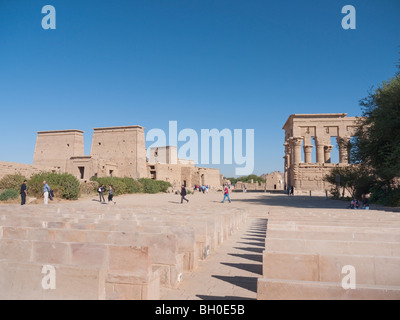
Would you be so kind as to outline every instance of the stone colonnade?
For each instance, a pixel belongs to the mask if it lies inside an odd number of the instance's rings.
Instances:
[[[290,165],[296,164],[303,163],[302,159],[302,152],[301,147],[303,144],[304,158],[304,163],[312,163],[312,150],[314,146],[310,143],[307,142],[305,137],[291,137],[284,143],[285,149],[285,167],[290,167]],[[315,142],[316,150],[316,163],[331,163],[331,153],[333,146],[325,139],[320,139],[317,137],[313,137]],[[339,163],[348,164],[349,154],[348,144],[351,137],[345,136],[343,137],[337,137],[337,141],[339,148]],[[311,142],[309,138],[309,142]]]
[[[334,166],[345,166],[349,164],[349,142],[356,130],[359,118],[353,117],[349,117],[344,113],[334,113],[330,114],[291,114],[283,127],[285,131],[284,178],[286,186],[293,186],[299,190],[326,190],[327,186],[324,181],[324,177]],[[331,145],[331,138],[336,137],[339,150],[339,164],[332,164],[331,152],[334,146]],[[312,155],[313,151],[316,153],[315,162],[312,161]],[[302,152],[304,152],[304,158],[302,161]]]

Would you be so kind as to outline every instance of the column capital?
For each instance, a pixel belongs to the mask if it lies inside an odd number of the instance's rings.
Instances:
[[[339,147],[343,147],[347,146],[347,145],[350,141],[351,137],[347,136],[343,136],[341,137],[337,137],[337,142],[339,146]]]
[[[301,146],[301,145],[303,141],[303,137],[291,137],[290,139],[293,145],[297,146]]]

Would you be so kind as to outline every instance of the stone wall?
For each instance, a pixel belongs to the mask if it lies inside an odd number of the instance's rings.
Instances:
[[[328,183],[324,181],[324,178],[333,168],[346,166],[348,164],[331,164],[327,163],[321,164],[306,164],[302,163],[293,166],[292,175],[289,175],[288,185],[292,186],[293,184],[295,190],[298,191],[308,192],[311,191],[315,193],[325,194],[325,192],[330,190],[332,186]]]
[[[217,169],[196,167],[191,165],[171,164],[164,164],[160,163],[150,164],[149,162],[148,166],[148,177],[154,179],[167,181],[171,183],[174,189],[178,189],[180,186],[185,184],[188,189],[194,188],[194,185],[209,185],[212,189],[216,189],[221,186],[219,170]]]
[[[33,174],[35,174],[39,173],[43,171],[51,171],[56,172],[60,171],[56,168],[52,167],[41,166],[37,166],[29,164],[23,164],[10,162],[6,162],[0,161],[0,179],[4,177],[5,175],[14,174],[20,174],[26,177],[26,178],[30,178]]]

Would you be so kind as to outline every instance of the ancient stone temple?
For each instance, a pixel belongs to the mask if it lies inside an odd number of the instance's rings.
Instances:
[[[128,126],[94,128],[90,155],[84,155],[84,143],[83,130],[66,130],[38,131],[33,161],[33,165],[14,163],[0,162],[0,178],[8,174],[22,173],[27,179],[33,174],[45,171],[69,173],[82,180],[89,180],[92,176],[103,177],[129,177],[137,179],[142,178],[150,178],[170,182],[174,189],[178,189],[182,184],[191,189],[194,185],[208,185],[212,188],[220,188],[222,177],[218,169],[196,167],[194,161],[177,158],[177,146],[166,146],[150,148],[148,160],[145,142],[145,128],[138,125]]]
[[[331,187],[323,181],[323,177],[333,168],[339,166],[346,166],[349,162],[349,154],[348,143],[356,131],[358,118],[354,117],[347,117],[347,113],[336,113],[332,114],[294,114],[290,115],[284,126],[285,134],[284,178],[286,186],[293,186],[296,191],[302,191],[306,192],[311,191],[324,192]],[[339,151],[339,159],[338,163],[332,163],[331,157],[331,153],[334,147],[338,147]],[[332,138],[335,138],[335,145],[331,144]]]
[[[221,186],[223,177],[220,174],[219,169],[199,167],[196,167],[194,160],[180,159],[178,157],[177,146],[163,146],[161,147],[151,147],[149,151],[149,157],[147,166],[148,168],[148,177],[159,180],[162,180],[170,182],[174,189],[178,189],[182,185],[184,185],[190,189],[195,185],[207,185],[213,188],[217,188]]]
[[[92,141],[91,155],[85,157],[84,148],[83,131],[77,130],[42,131],[38,132],[34,156],[33,165],[39,166],[56,167],[62,172],[68,172],[80,179],[89,179],[93,176],[105,177],[106,176],[113,176],[139,178],[147,177],[145,140],[144,127],[138,126],[125,126],[119,127],[95,128]]]

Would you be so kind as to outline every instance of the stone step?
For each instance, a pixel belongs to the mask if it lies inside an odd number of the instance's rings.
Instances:
[[[356,272],[356,280],[357,284],[379,285],[390,286],[400,286],[400,257],[395,257],[364,255],[347,255],[319,254],[288,252],[273,252],[265,251],[263,255],[263,278],[274,279],[297,280],[311,281],[334,282],[341,283],[344,276],[342,272],[343,267],[349,265],[354,267]]]
[[[257,299],[260,300],[400,300],[400,286],[374,286],[357,284],[355,289],[343,289],[341,284],[329,282],[321,282],[309,281],[293,280],[273,279],[259,278],[257,282]]]
[[[343,254],[370,255],[395,256],[400,257],[400,243],[398,242],[359,241],[320,240],[304,239],[274,238],[268,237],[266,243],[266,248],[268,252],[272,252],[276,251],[283,252],[316,253]]]
[[[160,275],[158,271],[152,271],[149,248],[143,247],[123,246],[87,243],[77,243],[38,241],[13,239],[1,239],[0,244],[1,278],[0,285],[0,292],[10,292],[10,296],[14,296],[23,299],[31,295],[35,296],[40,288],[37,279],[42,276],[40,266],[52,266],[61,270],[69,270],[66,275],[61,271],[61,275],[65,275],[62,283],[69,283],[68,279],[75,284],[85,273],[89,273],[93,283],[90,287],[80,289],[88,296],[98,299],[124,299],[128,297],[134,297],[142,299],[157,299],[159,295],[159,289]],[[81,294],[77,292],[81,286],[74,285],[72,288],[66,285],[58,285],[56,289],[56,296],[65,299],[74,299]],[[30,276],[20,276],[25,273]],[[93,288],[94,292],[87,292]]]
[[[355,241],[365,241],[388,242],[400,242],[400,234],[396,233],[368,232],[348,232],[326,231],[304,231],[296,230],[298,231],[290,230],[268,230],[266,239],[273,238],[280,238],[312,240],[332,240]]]

